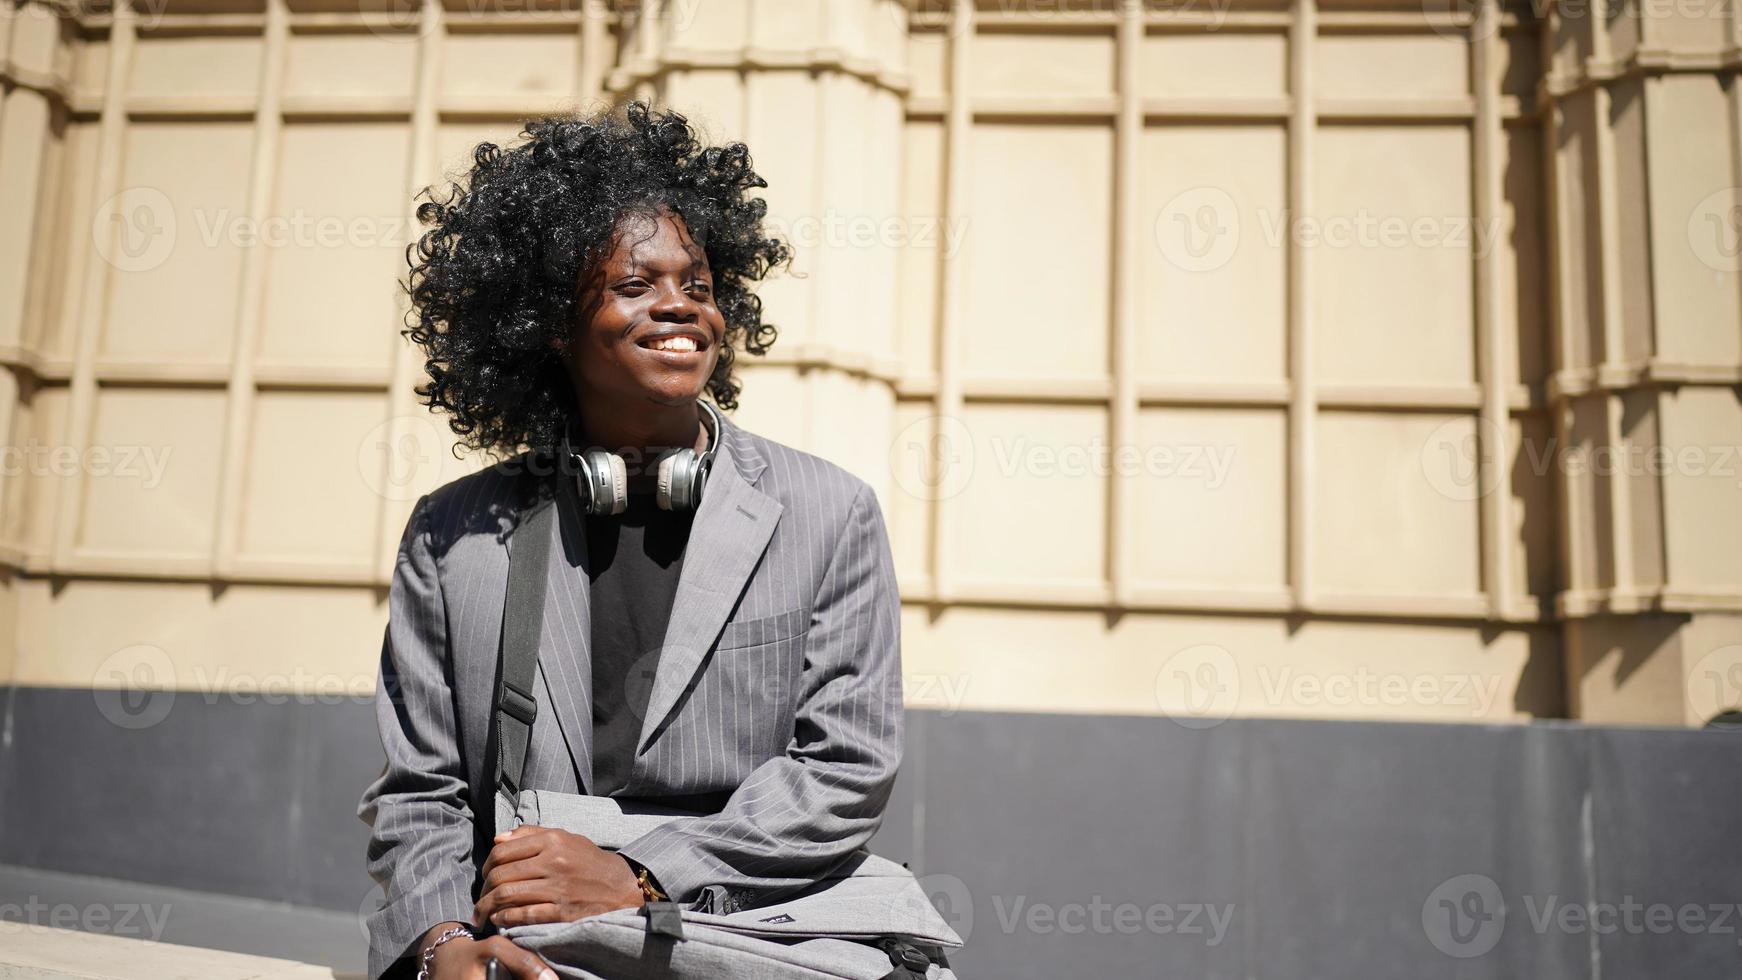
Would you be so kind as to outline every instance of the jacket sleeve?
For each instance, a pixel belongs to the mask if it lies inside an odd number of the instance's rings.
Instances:
[[[751,772],[718,814],[672,820],[625,846],[620,853],[647,867],[673,900],[723,914],[807,886],[868,841],[880,823],[901,758],[903,727],[898,596],[887,532],[873,492],[861,483],[822,578],[804,644],[805,660],[793,735],[783,755],[767,760]]]
[[[460,761],[443,597],[431,544],[428,496],[416,504],[400,542],[389,597],[389,620],[385,634],[375,706],[386,762],[385,771],[363,794],[358,814],[371,826],[367,868],[385,892],[385,905],[368,916],[370,978],[380,977],[413,951],[413,945],[432,925],[449,920],[471,920],[473,818]]]

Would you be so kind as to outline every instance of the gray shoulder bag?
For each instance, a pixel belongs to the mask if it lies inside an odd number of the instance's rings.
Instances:
[[[643,978],[712,978],[884,980],[955,980],[942,951],[961,947],[960,937],[940,916],[910,871],[901,865],[861,849],[811,887],[777,902],[722,915],[697,911],[664,901],[564,923],[511,927],[502,933],[518,945],[539,954],[564,978],[639,980]],[[526,789],[521,782],[538,700],[534,696],[550,540],[557,507],[543,499],[526,514],[511,549],[494,720],[497,761],[496,828],[533,824],[582,834],[602,848],[615,851],[668,820],[692,815],[677,811],[628,811],[615,799]]]

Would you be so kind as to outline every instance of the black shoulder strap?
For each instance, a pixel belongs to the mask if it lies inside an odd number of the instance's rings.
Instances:
[[[495,722],[498,748],[497,788],[517,802],[538,704],[535,691],[552,526],[556,510],[555,501],[547,497],[532,506],[513,533],[510,548],[510,562],[501,634],[501,661],[495,700]]]

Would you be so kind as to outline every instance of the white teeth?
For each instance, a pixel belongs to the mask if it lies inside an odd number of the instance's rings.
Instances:
[[[654,342],[653,349],[662,351],[693,352],[697,351],[698,346],[694,338],[681,336],[660,339]]]

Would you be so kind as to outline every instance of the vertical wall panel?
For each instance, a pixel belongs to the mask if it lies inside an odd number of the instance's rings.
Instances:
[[[1107,377],[1111,267],[1107,229],[1109,225],[1111,133],[1103,126],[987,124],[974,127],[972,153],[989,164],[976,170],[970,187],[965,261],[967,267],[964,372],[969,377],[1099,380]]]
[[[1240,97],[1282,96],[1287,90],[1287,49],[1285,36],[1279,33],[1195,33],[1151,35],[1144,39],[1140,65],[1140,94],[1150,98],[1193,96]]]
[[[340,393],[264,392],[257,395],[249,438],[244,497],[247,503],[237,547],[247,558],[321,562],[337,565],[366,563],[372,551],[374,512],[370,481],[359,469],[359,459],[371,459],[357,450],[382,417],[383,399],[380,394]]]
[[[242,267],[250,229],[247,166],[252,130],[246,122],[194,122],[134,122],[127,129],[121,194],[106,201],[96,219],[110,225],[113,247],[98,247],[94,258],[111,266],[111,286],[105,302],[102,357],[150,361],[172,359],[179,363],[228,364]]]
[[[343,34],[293,34],[288,44],[285,83],[286,97],[335,96],[339,97],[386,96],[409,98],[412,93],[417,45],[404,36],[367,33]]]
[[[1474,437],[1474,419],[1428,415],[1328,412],[1321,418],[1318,501],[1326,540],[1337,543],[1320,551],[1314,577],[1327,590],[1374,593],[1398,593],[1473,598],[1479,593],[1477,514],[1476,502],[1446,490],[1459,484],[1447,470],[1460,462],[1422,449],[1435,444],[1434,431],[1449,426],[1459,440]]]
[[[1286,587],[1286,424],[1282,413],[1271,410],[1152,409],[1143,413],[1133,451],[1119,464],[1136,484],[1134,549],[1136,572],[1144,584],[1187,589],[1214,589],[1278,592]]]
[[[1105,472],[1097,469],[1092,447],[1106,444],[1106,416],[1102,410],[1077,407],[970,406],[962,415],[966,430],[972,436],[973,471],[959,497],[959,520],[949,530],[952,562],[964,583],[1008,588],[1031,595],[1097,593],[1101,579],[1106,516]]]
[[[959,681],[964,705],[1050,710],[1172,710],[1155,686],[1172,654],[1219,641],[1237,670],[1288,664],[1353,670],[1337,649],[1437,644],[1418,667],[1483,657],[1516,696],[1480,712],[1487,719],[1566,712],[1555,686],[1522,676],[1534,657],[1554,656],[1565,619],[1742,610],[1731,540],[1738,492],[1717,454],[1738,443],[1735,386],[1742,381],[1742,299],[1731,215],[1742,159],[1737,95],[1713,60],[1730,43],[1727,22],[1634,3],[1609,20],[1483,3],[1426,10],[1404,1],[1082,5],[846,0],[797,6],[765,0],[501,10],[431,5],[392,19],[270,1],[180,8],[175,25],[62,16],[10,35],[0,166],[35,215],[0,339],[7,437],[86,454],[73,472],[8,475],[0,492],[0,558],[32,577],[247,581],[265,598],[317,584],[350,598],[387,580],[399,531],[415,496],[481,463],[451,458],[452,433],[415,404],[422,359],[397,334],[412,192],[465,170],[477,141],[513,142],[529,116],[633,95],[660,94],[718,139],[748,139],[797,276],[776,275],[761,291],[781,338],[766,363],[746,358],[745,425],[837,460],[870,480],[886,510],[906,597],[932,614],[908,617],[910,668]],[[1573,689],[1585,704],[1613,706],[1631,690],[1601,670],[1602,628],[1572,630]],[[139,444],[167,459],[151,488],[89,464],[90,451]],[[1439,704],[1386,708],[1265,703],[1244,693],[1238,710],[1417,717],[1457,715]],[[1685,465],[1589,471],[1599,453],[1692,453]],[[76,616],[74,600],[37,590],[21,632]],[[333,669],[370,671],[378,638],[360,637]],[[1671,67],[1591,75],[1639,53]],[[299,510],[319,513],[312,531],[283,520]]]
[[[1470,202],[1468,133],[1453,127],[1326,127],[1317,133],[1315,215],[1301,233],[1313,236],[1317,369],[1321,382],[1393,385],[1460,384],[1474,380],[1474,352],[1472,262],[1475,229]]]
[[[1286,377],[1286,335],[1288,210],[1286,200],[1286,133],[1275,126],[1171,126],[1151,127],[1144,135],[1142,151],[1140,316],[1136,342],[1142,379],[1183,383],[1222,382],[1282,382]]]
[[[79,514],[62,516],[79,522],[78,543],[82,551],[103,555],[182,558],[200,556],[211,546],[218,491],[223,393],[216,390],[105,389],[98,393],[90,448],[104,450],[114,465],[91,466],[87,474]]]
[[[1463,37],[1439,33],[1399,34],[1344,34],[1319,36],[1314,54],[1319,95],[1326,98],[1408,98],[1461,97],[1470,93],[1469,45]]]
[[[409,133],[402,124],[352,122],[336,124],[294,123],[283,132],[273,206],[261,229],[261,245],[268,253],[257,364],[317,365],[326,369],[380,372],[388,361],[396,320],[396,278],[405,267],[405,246],[410,239],[402,206]]]

